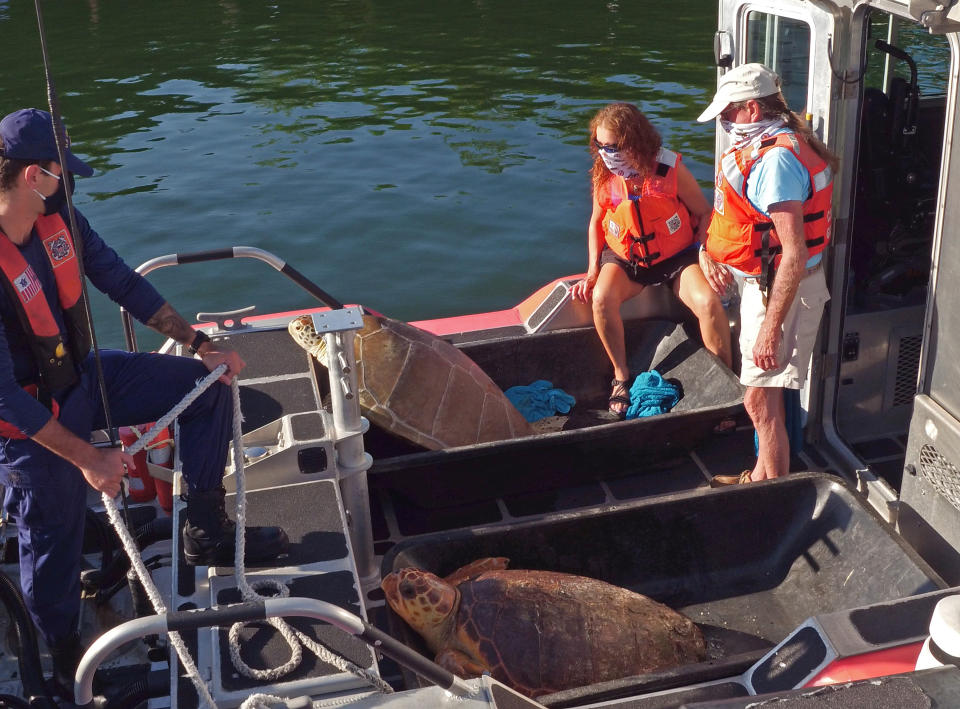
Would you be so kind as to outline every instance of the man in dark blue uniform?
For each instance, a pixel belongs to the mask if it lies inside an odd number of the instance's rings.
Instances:
[[[77,234],[69,234],[64,190],[73,188],[73,175],[90,176],[93,170],[66,149],[66,167],[60,166],[49,113],[25,108],[0,120],[0,395],[0,483],[5,487],[5,508],[16,519],[19,539],[21,583],[27,607],[52,653],[59,682],[70,682],[81,651],[77,629],[80,600],[80,568],[87,485],[115,497],[126,467],[133,467],[133,458],[119,449],[93,447],[89,442],[91,431],[105,426],[101,393],[86,334],[77,264],[69,262],[79,252],[88,281],[146,325],[188,347],[200,359],[105,350],[100,355],[113,422],[131,425],[155,421],[174,406],[202,377],[222,363],[230,368],[217,384],[206,391],[180,417],[182,473],[187,481],[184,550],[189,564],[232,563],[235,525],[226,517],[221,480],[232,430],[232,398],[228,384],[245,365],[237,353],[223,349],[192,329],[144,278],[131,269],[105,244],[81,214],[76,212]],[[246,556],[253,561],[274,558],[288,548],[287,536],[279,527],[247,528]]]

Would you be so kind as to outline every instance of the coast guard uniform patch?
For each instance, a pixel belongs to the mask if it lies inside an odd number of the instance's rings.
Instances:
[[[55,268],[60,266],[73,257],[74,253],[65,231],[61,231],[44,240],[44,245],[48,252]]]

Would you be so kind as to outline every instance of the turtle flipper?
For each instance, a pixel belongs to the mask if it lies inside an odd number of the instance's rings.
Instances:
[[[476,577],[485,572],[489,571],[506,569],[509,563],[509,559],[505,557],[486,557],[474,561],[454,571],[443,579],[449,584],[455,586],[463,582]]]
[[[478,677],[485,672],[490,672],[490,668],[480,663],[460,650],[450,649],[445,649],[437,654],[435,660],[437,664],[462,678],[469,678]]]
[[[305,349],[323,365],[326,366],[326,344],[324,338],[315,331],[311,316],[305,315],[292,319],[288,325],[288,331],[297,344]]]

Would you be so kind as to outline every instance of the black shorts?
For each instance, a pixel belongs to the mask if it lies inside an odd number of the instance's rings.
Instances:
[[[687,266],[698,263],[698,246],[695,244],[671,257],[650,267],[635,265],[619,257],[606,245],[602,252],[600,262],[601,267],[608,263],[613,263],[619,266],[626,274],[631,281],[647,286],[671,283]]]

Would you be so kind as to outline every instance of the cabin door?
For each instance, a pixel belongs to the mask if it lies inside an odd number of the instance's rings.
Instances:
[[[822,139],[829,142],[830,100],[833,80],[827,57],[833,31],[833,16],[810,3],[797,0],[779,0],[764,2],[745,2],[741,0],[724,0],[720,6],[718,32],[715,39],[715,51],[720,75],[731,67],[746,63],[759,62],[776,71],[781,78],[783,94],[790,108],[806,118]],[[727,147],[728,141],[722,131],[718,131],[718,155]]]
[[[947,33],[944,37],[949,48],[949,60],[942,63],[946,81],[943,153],[936,206],[929,288],[925,311],[917,391],[910,425],[900,502],[898,506],[898,527],[904,537],[953,585],[960,584],[960,287],[960,142],[960,110],[958,106],[958,54],[960,35]]]

